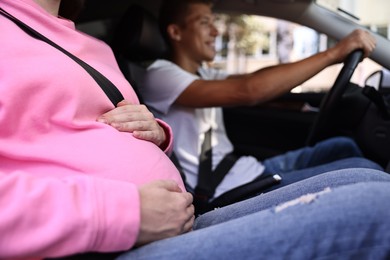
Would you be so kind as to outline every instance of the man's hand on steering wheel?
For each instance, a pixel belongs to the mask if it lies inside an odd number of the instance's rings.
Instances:
[[[374,50],[376,46],[376,40],[374,36],[367,31],[361,29],[357,29],[335,45],[335,46],[327,50],[328,55],[330,55],[334,61],[334,64],[338,63],[343,62],[352,51],[359,49],[363,50],[363,58],[368,57]]]
[[[328,123],[332,114],[339,103],[343,94],[344,93],[356,67],[361,60],[370,55],[375,48],[376,44],[375,38],[369,33],[363,30],[355,30],[348,36],[341,41],[332,48],[327,51],[328,55],[331,55],[335,63],[344,62],[344,66],[337,77],[333,86],[321,102],[320,111],[309,134],[307,141],[307,145],[313,145],[329,132],[329,127]]]

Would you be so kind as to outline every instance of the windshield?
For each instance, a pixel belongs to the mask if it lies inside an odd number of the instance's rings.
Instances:
[[[389,28],[390,20],[390,0],[316,0],[316,3],[345,17],[352,20],[357,23],[364,26],[369,29],[387,38],[390,38]]]

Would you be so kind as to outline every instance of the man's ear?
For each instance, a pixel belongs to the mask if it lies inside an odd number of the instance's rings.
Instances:
[[[172,24],[167,27],[167,32],[171,40],[176,41],[180,41],[181,39],[181,32],[179,26],[174,24]]]

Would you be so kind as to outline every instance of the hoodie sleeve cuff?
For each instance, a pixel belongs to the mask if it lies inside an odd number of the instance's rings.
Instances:
[[[159,119],[156,119],[156,120],[163,129],[165,133],[166,137],[166,139],[164,143],[163,143],[159,146],[161,150],[162,150],[169,156],[171,155],[173,148],[173,139],[174,139],[172,130],[170,126],[165,122]]]

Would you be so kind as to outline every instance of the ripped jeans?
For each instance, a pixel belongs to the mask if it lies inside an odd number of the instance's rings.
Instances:
[[[278,189],[258,196],[251,199],[209,212],[197,218],[194,227],[194,231],[175,237],[155,242],[130,251],[122,255],[118,259],[123,260],[130,259],[191,259],[295,259],[300,260],[320,258],[325,259],[387,259],[390,255],[390,210],[389,206],[390,196],[390,175],[381,171],[370,169],[354,168],[325,173]]]

